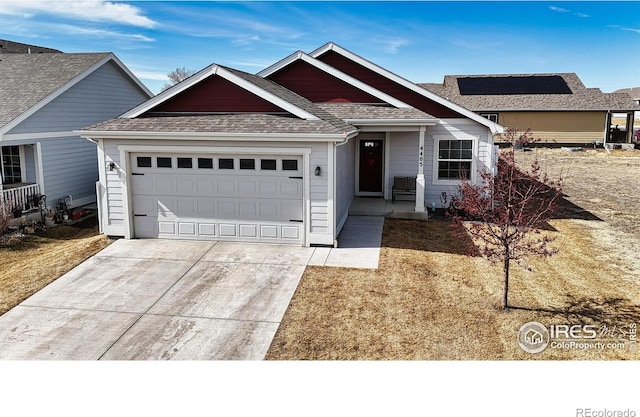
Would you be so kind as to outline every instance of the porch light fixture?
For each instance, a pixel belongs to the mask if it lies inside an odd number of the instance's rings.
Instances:
[[[318,165],[315,169],[315,174],[316,176],[320,176],[321,174],[321,167],[319,166]]]
[[[115,170],[116,166],[114,162],[110,162],[109,165],[109,171],[111,171],[111,172]]]

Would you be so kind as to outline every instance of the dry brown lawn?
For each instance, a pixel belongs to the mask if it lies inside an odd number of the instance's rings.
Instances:
[[[640,352],[627,349],[582,350],[548,348],[537,355],[522,351],[517,342],[518,329],[525,323],[535,320],[544,324],[595,324],[601,337],[615,339],[599,332],[605,327],[616,330],[616,337],[633,322],[640,323],[640,268],[636,265],[640,249],[640,238],[623,227],[614,227],[607,221],[584,219],[607,218],[606,211],[586,212],[577,205],[568,210],[570,217],[552,220],[550,225],[560,252],[550,259],[531,259],[532,272],[513,266],[509,292],[511,309],[501,311],[502,277],[500,267],[481,258],[469,255],[473,244],[453,238],[449,222],[432,220],[425,222],[394,220],[385,220],[379,270],[314,267],[307,268],[267,355],[267,359],[278,360],[314,359],[359,360],[471,360],[640,359]],[[614,178],[627,175],[627,162],[634,166],[640,159],[627,161],[594,155],[590,160],[571,165],[575,178],[579,178],[576,167],[592,172],[596,157],[608,161],[607,165],[598,168]],[[580,203],[590,199],[575,181],[568,179],[569,199],[578,194]],[[563,151],[557,150],[547,154],[547,166],[552,168],[551,157],[565,158]],[[589,183],[590,187],[608,186],[604,182]],[[586,158],[572,154],[570,158]],[[635,205],[626,208],[633,212]]]
[[[108,245],[110,241],[106,236],[98,234],[97,226],[89,227],[59,226],[48,229],[44,234],[26,236],[21,241],[10,246],[0,247],[0,315],[4,313],[37,291],[56,279]]]

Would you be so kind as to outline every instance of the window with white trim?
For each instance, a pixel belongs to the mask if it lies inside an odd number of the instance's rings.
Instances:
[[[498,123],[498,113],[480,113],[480,116],[484,117],[495,123]]]
[[[23,182],[20,151],[20,146],[3,146],[0,151],[1,156],[2,174],[2,179],[4,184],[14,184]]]
[[[437,144],[436,179],[442,181],[458,180],[462,178],[471,179],[472,175],[473,157],[473,139],[438,139]]]

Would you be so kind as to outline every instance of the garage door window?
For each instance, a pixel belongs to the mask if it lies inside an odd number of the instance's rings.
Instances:
[[[298,169],[298,162],[297,160],[283,159],[282,162],[282,169],[286,171],[297,171]]]
[[[192,168],[192,158],[177,158],[177,164],[178,168]]]
[[[254,170],[255,168],[255,160],[253,159],[240,159],[240,169],[243,170]]]
[[[158,169],[159,168],[171,168],[172,166],[172,161],[171,157],[157,157],[157,161],[156,159]]]
[[[219,169],[234,169],[234,160],[231,158],[220,158],[219,161]]]
[[[137,157],[137,167],[142,168],[147,168],[152,167],[152,158],[150,157]]]
[[[276,170],[276,160],[274,159],[261,159],[261,170]]]
[[[211,158],[198,158],[198,168],[201,169],[213,169],[213,159]]]

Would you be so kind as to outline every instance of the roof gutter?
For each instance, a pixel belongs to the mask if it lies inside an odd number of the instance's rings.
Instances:
[[[80,130],[73,132],[89,140],[96,139],[130,139],[153,140],[214,140],[219,141],[223,140],[246,141],[282,141],[286,142],[299,141],[304,141],[309,142],[316,141],[339,142],[345,141],[359,133],[359,128],[351,131],[338,134],[306,133],[256,133],[204,132],[173,132],[167,131],[159,132],[137,131],[114,131]]]
[[[435,126],[439,121],[439,119],[345,119],[346,122],[350,124],[362,126],[387,126],[391,125],[398,126]]]

